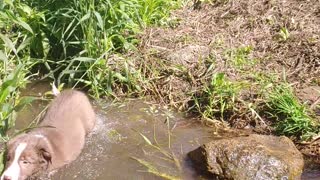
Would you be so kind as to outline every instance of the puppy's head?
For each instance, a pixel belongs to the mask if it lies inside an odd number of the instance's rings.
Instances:
[[[1,176],[1,180],[23,180],[29,177],[34,174],[47,169],[49,164],[51,163],[51,155],[49,147],[49,143],[45,136],[39,135],[24,134],[16,137],[8,142],[7,147],[6,165],[5,170]]]

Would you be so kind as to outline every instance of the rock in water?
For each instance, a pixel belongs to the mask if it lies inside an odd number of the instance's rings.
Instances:
[[[219,178],[225,179],[246,180],[272,180],[276,179],[283,180],[287,179],[292,180],[300,179],[304,166],[303,155],[298,151],[293,143],[289,138],[282,136],[281,137],[261,135],[251,135],[246,137],[227,138],[213,141],[203,145],[188,154],[197,169],[205,173],[211,173]]]

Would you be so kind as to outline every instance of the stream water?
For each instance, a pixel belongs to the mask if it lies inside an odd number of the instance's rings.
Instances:
[[[196,148],[203,143],[210,141],[212,134],[211,129],[200,125],[195,121],[191,119],[186,119],[180,114],[155,105],[145,103],[141,100],[128,100],[120,104],[112,104],[108,102],[93,102],[97,116],[96,126],[91,134],[87,137],[87,141],[82,153],[78,159],[67,166],[54,173],[51,179],[56,180],[68,180],[72,179],[85,180],[127,179],[162,179],[158,175],[169,176],[173,176],[179,179],[195,179],[202,178],[194,172],[186,158],[186,153]],[[18,114],[16,125],[16,129],[23,129],[29,125],[34,119],[47,105],[47,101],[37,100]],[[24,92],[23,95],[40,96],[51,88],[46,84],[42,83],[30,84],[28,92]],[[148,173],[148,167],[156,169],[154,173]],[[154,146],[147,144],[149,140]]]
[[[213,134],[212,129],[201,125],[191,119],[184,118],[182,114],[173,112],[165,108],[143,102],[142,100],[127,100],[121,104],[117,104],[106,102],[93,102],[97,116],[97,121],[94,131],[88,136],[86,144],[81,154],[78,159],[67,166],[59,170],[52,175],[49,179],[56,180],[68,180],[72,179],[83,180],[105,180],[109,179],[130,180],[145,180],[164,179],[160,176],[172,176],[178,179],[208,179],[208,177],[201,177],[194,171],[186,157],[186,153],[213,139]],[[16,129],[23,129],[29,125],[35,118],[46,106],[49,101],[36,100],[17,115]],[[40,96],[45,92],[50,90],[49,83],[32,83],[27,87],[28,91],[22,93],[23,95]],[[306,171],[302,179],[320,179],[319,171]]]

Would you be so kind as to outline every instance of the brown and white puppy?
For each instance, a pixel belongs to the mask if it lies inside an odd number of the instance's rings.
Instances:
[[[61,167],[76,159],[84,146],[86,134],[91,131],[95,123],[95,114],[91,105],[87,97],[81,92],[74,90],[66,90],[57,95],[57,96],[50,105],[39,127],[28,132],[15,137],[7,143],[7,161],[5,170],[1,176],[1,180],[23,180],[39,172],[46,171],[50,171]]]

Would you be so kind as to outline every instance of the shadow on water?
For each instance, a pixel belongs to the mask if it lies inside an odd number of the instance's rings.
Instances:
[[[202,126],[193,120],[184,118],[183,115],[155,105],[145,103],[140,100],[128,100],[120,104],[113,104],[106,102],[93,102],[97,116],[96,125],[93,132],[88,136],[86,144],[79,158],[67,166],[59,170],[52,175],[50,179],[55,180],[68,180],[73,179],[82,180],[131,179],[146,179],[150,180],[163,179],[158,175],[168,176],[179,179],[212,179],[214,178],[201,177],[194,171],[186,157],[186,153],[213,139],[213,134],[210,128]],[[22,129],[28,126],[33,119],[46,107],[48,101],[36,100],[29,106],[19,113],[17,117],[16,129]],[[22,94],[42,97],[43,93],[50,90],[49,83],[32,83],[27,87],[28,91]],[[302,179],[317,179],[320,171],[306,171]],[[147,172],[148,168],[145,166],[149,166],[149,170],[156,170],[157,175]],[[148,142],[160,148],[160,149],[150,146]],[[175,158],[168,158],[168,155]]]

